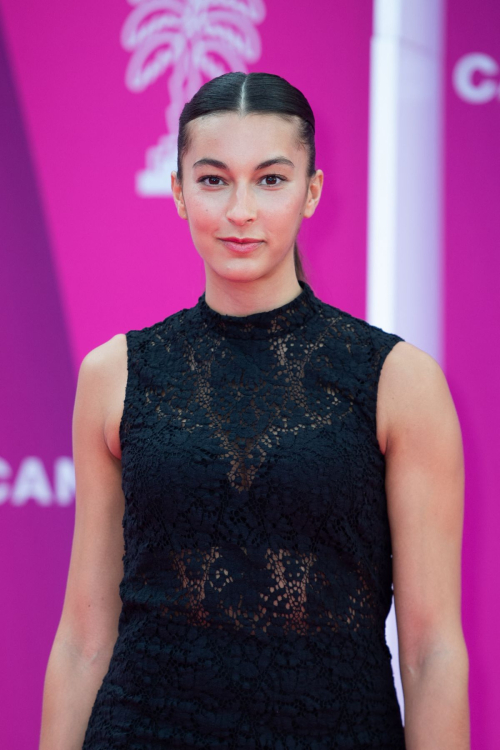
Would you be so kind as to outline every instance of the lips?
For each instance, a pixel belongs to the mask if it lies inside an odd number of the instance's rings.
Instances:
[[[220,242],[224,242],[225,247],[232,252],[241,255],[251,253],[261,247],[264,241],[251,238],[239,238],[234,237],[230,238],[220,238]]]
[[[230,237],[226,237],[224,238],[219,238],[224,241],[233,242],[242,244],[253,243],[257,243],[263,241],[258,239],[252,238],[244,238]]]

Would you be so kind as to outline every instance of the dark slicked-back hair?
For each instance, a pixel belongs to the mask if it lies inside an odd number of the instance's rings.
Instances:
[[[306,98],[300,90],[278,75],[260,72],[230,72],[212,79],[201,86],[189,102],[185,104],[179,119],[179,128],[177,150],[177,180],[182,183],[182,160],[190,145],[190,131],[187,126],[190,121],[205,115],[227,112],[236,112],[242,115],[253,113],[275,115],[289,121],[297,120],[297,143],[306,148],[308,154],[307,177],[312,177],[315,173],[315,121],[313,112]],[[294,251],[295,270],[298,279],[307,280],[297,242],[295,242]]]

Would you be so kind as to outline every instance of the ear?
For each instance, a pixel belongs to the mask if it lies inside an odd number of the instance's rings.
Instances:
[[[178,214],[181,218],[186,219],[188,218],[183,196],[181,184],[177,181],[177,172],[172,170],[171,175],[171,190],[173,198],[175,202]]]
[[[314,213],[319,202],[321,195],[323,185],[324,173],[318,168],[312,178],[310,179],[307,196],[304,208],[303,215],[306,217],[311,217]]]

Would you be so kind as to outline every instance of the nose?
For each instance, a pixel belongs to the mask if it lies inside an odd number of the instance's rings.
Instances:
[[[256,207],[251,190],[248,186],[241,184],[236,187],[232,192],[226,215],[229,221],[239,226],[243,225],[248,222],[256,219]]]

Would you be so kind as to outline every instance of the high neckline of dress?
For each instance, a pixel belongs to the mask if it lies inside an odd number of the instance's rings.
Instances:
[[[283,335],[304,324],[317,312],[319,301],[309,284],[302,280],[297,280],[303,291],[290,301],[273,309],[242,316],[228,315],[220,313],[209,306],[205,301],[205,291],[200,296],[196,306],[202,320],[212,329],[227,337],[234,338],[267,338],[277,335]]]

